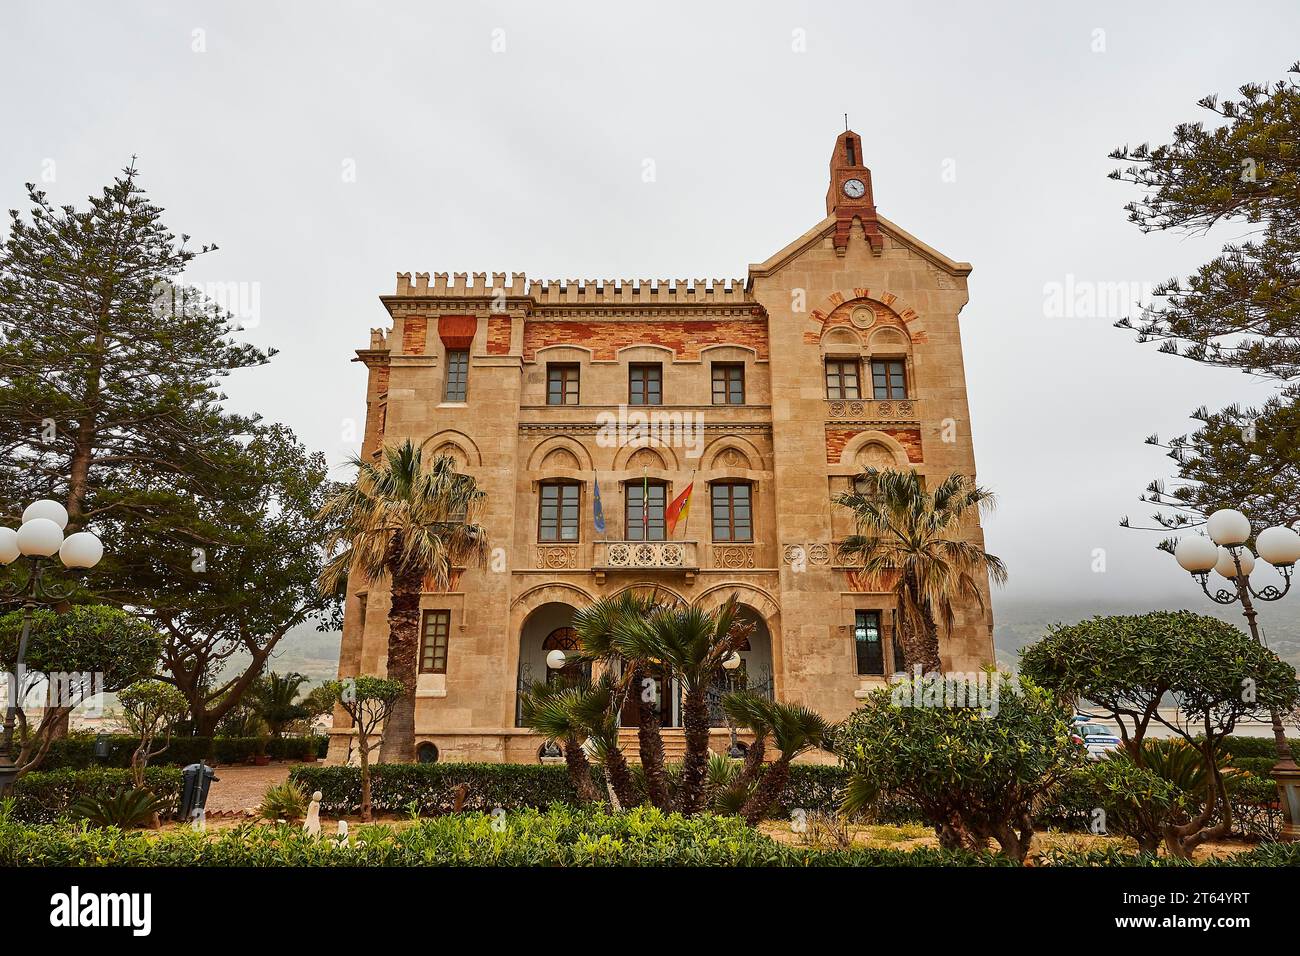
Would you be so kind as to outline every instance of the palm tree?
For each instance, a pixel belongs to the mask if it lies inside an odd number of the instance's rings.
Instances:
[[[288,724],[308,716],[308,709],[296,700],[300,688],[309,678],[295,671],[285,675],[272,672],[255,681],[249,696],[249,707],[266,724],[274,738],[279,738]]]
[[[981,584],[988,578],[1001,585],[1007,578],[1005,564],[978,544],[960,539],[963,522],[994,506],[993,494],[963,475],[951,474],[930,494],[915,471],[878,470],[870,468],[853,491],[836,496],[835,501],[853,512],[858,532],[842,541],[838,551],[847,560],[860,562],[864,573],[880,580],[892,580],[896,602],[898,630],[907,667],[930,673],[942,670],[939,648],[939,624],[949,633],[955,622],[956,604],[973,601],[981,612],[986,608]]]
[[[704,796],[704,782],[708,767],[710,718],[707,697],[708,690],[722,672],[722,663],[751,635],[755,625],[738,617],[737,597],[733,595],[717,612],[710,613],[697,607],[662,606],[647,617],[620,619],[615,625],[615,643],[631,659],[660,664],[680,681],[683,693],[682,710],[686,750],[683,758],[677,808],[688,815],[699,812]]]
[[[726,694],[722,700],[722,708],[734,725],[749,729],[755,739],[746,751],[740,774],[735,784],[737,790],[748,790],[756,782],[761,772],[766,750],[766,741],[771,730],[769,700],[751,692],[746,691]]]
[[[521,697],[521,715],[524,726],[530,727],[548,742],[557,743],[562,746],[570,779],[581,803],[589,803],[598,800],[598,792],[592,779],[590,763],[579,738],[586,730],[577,723],[574,712],[585,712],[578,699],[585,691],[582,687],[564,683],[549,684],[539,681]]]
[[[325,544],[331,553],[341,548],[323,569],[318,586],[327,594],[336,591],[351,569],[373,582],[389,576],[391,601],[388,617],[387,675],[402,684],[406,692],[394,705],[384,728],[380,756],[381,762],[414,762],[414,725],[421,595],[427,581],[435,591],[449,589],[454,568],[484,563],[488,549],[485,530],[472,519],[484,496],[472,477],[457,473],[453,458],[440,455],[426,469],[421,452],[408,440],[400,446],[387,448],[380,462],[351,459],[358,472],[355,481],[325,503],[317,518],[330,528]]]
[[[832,728],[818,713],[804,706],[775,702],[749,694],[729,695],[723,705],[738,723],[744,723],[758,735],[760,728],[768,728],[779,753],[777,760],[769,764],[752,793],[741,809],[740,814],[750,826],[755,826],[763,819],[767,810],[783,791],[789,778],[789,768],[793,759],[809,749],[822,746],[829,738]],[[759,726],[749,725],[751,721]]]
[[[659,709],[653,696],[644,692],[643,684],[649,675],[645,662],[625,655],[626,648],[617,642],[618,621],[644,619],[661,606],[656,593],[647,594],[626,590],[618,594],[602,598],[575,613],[573,623],[585,659],[602,662],[607,671],[613,672],[621,668],[623,675],[622,685],[614,701],[618,713],[630,693],[637,703],[639,754],[645,780],[646,796],[651,805],[663,810],[669,810],[669,798],[665,771]]]

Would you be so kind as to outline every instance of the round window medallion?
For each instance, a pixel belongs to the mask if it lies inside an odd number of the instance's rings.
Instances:
[[[850,320],[854,326],[865,329],[869,327],[874,323],[875,317],[874,311],[868,307],[864,306],[860,306],[852,310]]]

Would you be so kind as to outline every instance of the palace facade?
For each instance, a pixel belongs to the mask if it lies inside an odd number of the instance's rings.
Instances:
[[[892,601],[884,586],[837,559],[835,543],[853,531],[849,513],[831,502],[867,466],[915,469],[932,484],[953,472],[976,473],[959,327],[971,266],[938,252],[877,213],[859,135],[847,130],[834,143],[824,219],[738,280],[536,281],[519,274],[398,274],[395,293],[380,298],[393,323],[356,354],[369,370],[363,457],[410,438],[428,455],[451,455],[487,495],[479,517],[495,549],[488,567],[459,573],[450,592],[424,594],[416,723],[422,759],[537,761],[540,741],[518,725],[519,689],[547,675],[547,653],[572,647],[571,616],[591,600],[629,588],[656,588],[663,596],[712,609],[734,594],[756,627],[732,681],[841,719],[902,664],[893,639]],[[385,673],[388,598],[383,582],[352,582],[347,596],[339,675]],[[991,612],[969,607],[940,641],[945,668],[970,671],[993,660]],[[670,533],[665,511],[692,481],[688,515]],[[660,695],[664,726],[680,726],[678,694],[669,683]],[[344,756],[348,730],[338,726],[333,757]],[[592,500],[598,494],[605,525],[599,532]]]

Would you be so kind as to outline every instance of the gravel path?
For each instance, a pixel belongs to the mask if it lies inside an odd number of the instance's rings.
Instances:
[[[264,766],[220,766],[216,768],[216,779],[211,785],[206,806],[209,812],[218,810],[227,811],[254,808],[260,805],[264,792],[269,786],[286,780],[294,763],[274,763]]]

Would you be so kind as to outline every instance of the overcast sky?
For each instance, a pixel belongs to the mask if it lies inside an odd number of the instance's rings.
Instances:
[[[1192,271],[1235,234],[1226,229],[1204,238],[1141,235],[1121,211],[1133,189],[1107,180],[1109,150],[1124,143],[1167,142],[1175,123],[1201,118],[1197,98],[1276,78],[1300,55],[1300,4],[1190,3],[592,3],[66,3],[43,0],[0,7],[0,206],[25,208],[23,182],[40,182],[56,203],[82,204],[136,153],[144,184],[173,230],[222,247],[192,268],[191,282],[242,282],[259,309],[250,340],[282,350],[271,365],[229,379],[230,404],[288,424],[337,463],[357,447],[365,371],[348,359],[387,318],[376,297],[393,291],[396,271],[526,271],[530,277],[738,277],[822,219],[829,154],[846,112],[861,137],[881,214],[974,270],[962,325],[979,477],[1002,501],[987,525],[988,545],[1010,564],[1009,596],[1097,599],[1185,593],[1191,582],[1152,546],[1158,536],[1117,528],[1121,515],[1145,516],[1135,497],[1169,462],[1141,439],[1187,432],[1193,407],[1262,399],[1269,387],[1235,372],[1207,369],[1135,344],[1108,309],[1064,317],[1047,314],[1045,289],[1052,283],[1131,283],[1134,289]],[[1106,549],[1106,573],[1092,572],[1096,548]],[[654,160],[655,182],[643,182],[644,160]]]

